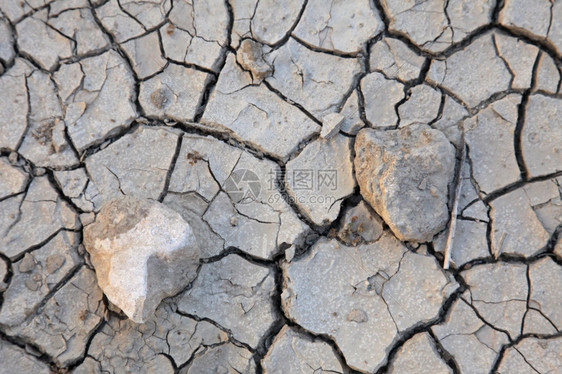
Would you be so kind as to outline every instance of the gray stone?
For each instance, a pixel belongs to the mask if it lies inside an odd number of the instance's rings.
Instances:
[[[291,31],[298,19],[299,14],[303,6],[306,4],[304,0],[292,0],[281,2],[274,0],[257,1],[251,19],[250,28],[254,39],[265,44],[275,44],[282,40]]]
[[[362,50],[364,43],[377,35],[384,29],[384,25],[375,6],[367,0],[356,0],[341,2],[334,2],[330,0],[322,0],[308,3],[300,21],[292,34],[310,45],[321,49],[343,53],[357,53]]]
[[[339,113],[345,117],[341,126],[340,130],[345,133],[349,135],[356,135],[359,130],[365,126],[365,124],[361,118],[360,114],[358,90],[354,90],[347,100]]]
[[[250,29],[250,26],[258,0],[233,0],[229,3],[231,4],[233,22],[231,36],[231,47],[237,49],[243,39],[251,38],[252,36]]]
[[[242,67],[244,69],[250,72],[254,81],[259,82],[268,77],[273,73],[273,67],[265,61],[264,55],[265,49],[263,45],[250,39],[246,39],[241,42],[236,54],[237,61]]]
[[[313,115],[320,118],[334,111],[345,98],[345,93],[352,88],[354,81],[361,71],[361,65],[359,59],[353,58],[346,58],[312,51],[291,38],[284,46],[267,55],[267,60],[273,67],[273,75],[265,80],[289,99],[301,105]]]
[[[353,166],[351,157],[352,147],[350,138],[338,135],[329,140],[319,139],[308,145],[298,156],[287,163],[285,176],[287,189],[290,196],[308,218],[319,226],[328,224],[335,220],[338,216],[342,200],[353,193],[355,186],[355,181],[353,177]]]
[[[320,137],[325,139],[329,139],[338,133],[346,117],[339,113],[331,113],[323,117],[323,124],[322,129],[320,133]]]
[[[141,82],[140,87],[139,101],[144,111],[147,116],[161,119],[171,119],[180,122],[187,122],[193,120],[197,110],[209,75],[197,70],[170,63],[161,73],[145,81]]]
[[[531,337],[522,340],[515,346],[508,348],[498,369],[498,374],[516,374],[555,373],[562,367],[562,359],[560,353],[562,349],[562,340],[560,337],[549,339],[540,339]]]
[[[101,151],[94,154],[86,159],[86,168],[91,178],[88,188],[97,187],[98,193],[93,202],[97,211],[105,201],[121,196],[128,195],[139,198],[158,199],[165,187],[166,179],[175,151],[178,136],[165,128],[141,127],[133,133],[124,136]]]
[[[91,335],[101,322],[105,309],[102,300],[102,291],[97,287],[95,273],[83,266],[64,286],[53,295],[33,318],[18,326],[12,327],[6,330],[6,334],[10,336],[16,336],[33,344],[53,358],[55,362],[64,367],[72,365],[84,356],[87,343]]]
[[[276,319],[276,313],[274,309],[272,297],[275,292],[274,273],[268,268],[250,263],[237,255],[231,254],[218,261],[203,265],[197,278],[192,285],[178,300],[178,310],[200,318],[209,318],[231,332],[234,338],[254,348],[258,345],[261,336],[269,330]]]
[[[8,196],[17,194],[25,190],[28,180],[28,174],[23,171],[19,168],[15,167],[11,165],[7,158],[2,157],[0,160],[0,199],[6,198]]]
[[[76,213],[71,209],[69,205],[60,198],[50,184],[47,177],[37,177],[32,180],[27,193],[14,196],[0,202],[0,209],[3,213],[0,219],[0,232],[2,233],[0,241],[1,253],[13,260],[17,258],[30,247],[40,244],[56,234],[60,230],[64,228],[72,230],[80,228],[80,224]]]
[[[11,281],[8,288],[3,295],[4,300],[0,312],[0,324],[7,326],[14,326],[19,324],[35,312],[48,293],[53,291],[69,274],[79,266],[82,262],[76,250],[80,242],[78,233],[62,231],[41,248],[26,254],[22,259],[14,263],[12,267],[13,273]]]
[[[216,86],[210,98],[201,122],[211,127],[228,132],[232,137],[250,143],[255,147],[277,158],[286,160],[290,154],[297,149],[298,144],[320,130],[319,126],[304,113],[297,108],[280,99],[277,95],[262,86],[252,86],[253,82],[249,73],[243,72],[236,63],[233,55],[229,53],[225,66],[221,72]],[[276,139],[272,143],[271,139]]]
[[[540,95],[532,95],[529,100],[525,116],[525,122],[521,136],[523,156],[530,175],[528,176],[533,177],[553,173],[562,170],[562,126],[559,126],[558,120],[562,114],[562,100]]]
[[[10,92],[10,100],[2,100],[0,103],[0,149],[4,150],[15,151],[19,144],[24,134],[27,127],[27,114],[29,110],[27,86],[27,76],[32,70],[29,63],[22,59],[18,58],[10,69],[0,76],[0,92]]]
[[[226,373],[236,373],[253,374],[257,372],[254,360],[251,352],[245,348],[229,343],[216,346],[195,353],[193,361],[188,365],[180,370],[178,374],[203,374]]]
[[[80,152],[93,145],[99,144],[108,137],[116,134],[129,126],[136,114],[134,103],[136,97],[134,89],[134,79],[126,64],[125,60],[112,50],[101,55],[84,59],[79,63],[84,74],[83,86],[67,99],[67,106],[64,120],[67,126],[69,135],[76,148]]]
[[[35,13],[16,25],[16,30],[18,38],[18,47],[20,51],[30,55],[43,68],[47,70],[52,70],[58,65],[60,60],[71,57],[72,55],[72,41],[47,25],[48,15],[48,10],[44,9]]]
[[[550,237],[537,217],[532,208],[529,198],[522,189],[517,189],[494,200],[490,204],[490,216],[492,224],[491,241],[492,252],[496,257],[503,253],[522,256],[532,256],[540,251],[547,243]]]
[[[465,132],[465,140],[468,148],[467,157],[471,160],[473,176],[478,185],[480,192],[488,194],[520,179],[520,172],[515,155],[514,142],[514,136],[517,120],[520,101],[520,95],[510,95],[495,102],[475,116],[464,121],[462,126]],[[494,146],[490,148],[490,139],[494,139]]]
[[[541,312],[544,322],[549,322],[559,332],[562,327],[562,310],[560,307],[560,302],[562,299],[562,290],[558,286],[562,281],[562,273],[559,266],[551,259],[546,257],[529,266],[530,292],[529,305]],[[541,332],[527,331],[533,333],[539,333]]]
[[[2,339],[0,341],[0,361],[2,362],[2,366],[0,369],[0,373],[4,374],[19,373],[49,374],[52,373],[48,365],[41,361],[26,353],[25,350],[15,345],[13,345]]]
[[[508,90],[512,76],[502,59],[497,56],[492,34],[488,33],[479,37],[464,49],[452,55],[445,60],[433,60],[428,75],[429,82],[435,84],[455,93],[460,99],[470,107],[475,107],[495,93],[502,92]]]
[[[199,249],[192,230],[188,223],[176,212],[161,203],[125,197],[107,202],[98,213],[95,222],[84,228],[84,243],[96,272],[99,284],[109,300],[124,311],[127,316],[137,323],[143,323],[152,315],[163,298],[175,295],[195,279],[199,265]]]
[[[8,286],[7,282],[8,268],[8,264],[4,259],[0,259],[0,292],[4,292]]]
[[[449,220],[449,214],[447,206],[448,198],[448,186],[453,178],[455,163],[455,153],[454,148],[442,133],[425,125],[414,125],[399,130],[383,131],[363,129],[358,135],[355,145],[356,156],[354,161],[357,180],[364,198],[386,222],[399,239],[419,242],[430,241],[434,235],[443,229]]]
[[[347,363],[356,370],[373,372],[385,364],[388,351],[398,337],[399,327],[407,328],[411,321],[421,322],[427,318],[431,319],[437,317],[440,306],[433,307],[444,300],[446,278],[438,268],[438,264],[431,257],[412,253],[405,255],[409,258],[401,266],[401,260],[408,250],[387,231],[376,243],[354,247],[347,247],[334,240],[320,239],[306,255],[283,266],[284,288],[281,298],[284,311],[289,318],[304,328],[317,334],[325,334],[332,338],[342,351]],[[420,302],[433,305],[427,309],[418,307]],[[405,287],[405,281],[412,282],[411,286]]]
[[[126,41],[145,33],[145,29],[141,23],[135,20],[125,13],[121,8],[118,0],[111,0],[104,3],[102,6],[95,9],[95,13],[100,20],[106,30],[108,30],[118,43]],[[150,3],[142,3],[145,4],[152,4]]]
[[[471,300],[472,305],[476,308],[483,319],[490,324],[508,333],[513,340],[521,334],[523,318],[527,308],[527,296],[529,291],[527,281],[527,266],[519,264],[496,263],[476,266],[462,273],[463,277],[470,288]]]
[[[509,342],[507,335],[492,328],[479,319],[473,310],[463,299],[459,299],[452,306],[445,320],[442,324],[433,326],[431,329],[447,352],[452,355],[455,361],[458,365],[461,373],[467,373],[471,374],[484,373],[490,371],[503,345]]]
[[[371,72],[380,72],[390,79],[394,78],[403,81],[410,81],[418,78],[425,59],[414,52],[404,43],[398,39],[390,38],[383,38],[372,46],[370,52],[369,66]]]
[[[418,85],[411,89],[408,94],[408,100],[398,107],[399,123],[399,127],[403,127],[415,124],[428,124],[437,118],[442,99],[441,93],[435,89],[427,85]]]
[[[267,374],[280,373],[300,373],[305,374],[330,373],[343,373],[344,370],[342,366],[330,345],[319,339],[314,340],[308,337],[301,335],[285,325],[277,335],[272,343],[266,356],[262,360],[263,372]]]
[[[418,334],[411,338],[397,351],[396,356],[389,369],[389,373],[396,374],[406,374],[410,373],[429,374],[453,374],[452,369],[445,364],[440,357],[429,334],[425,332]]]
[[[337,237],[349,246],[355,246],[361,242],[373,242],[379,239],[383,232],[383,221],[363,200],[359,204],[351,208],[347,209],[341,221]]]
[[[366,75],[361,81],[360,86],[365,102],[365,112],[367,121],[369,121],[373,127],[392,127],[397,125],[398,121],[398,117],[394,106],[403,99],[405,95],[404,90],[404,86],[398,81],[388,79],[381,73],[376,72]]]

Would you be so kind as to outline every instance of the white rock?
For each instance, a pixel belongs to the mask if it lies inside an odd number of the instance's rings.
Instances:
[[[267,374],[280,373],[291,373],[314,374],[319,372],[343,373],[342,366],[330,345],[325,342],[318,339],[314,340],[300,334],[285,325],[277,335],[271,345],[268,352],[262,360],[263,372]]]
[[[91,261],[96,270],[99,285],[110,301],[122,309],[129,318],[138,323],[144,322],[152,315],[163,298],[175,295],[195,278],[199,264],[199,249],[190,226],[179,214],[162,204],[146,200],[139,200],[129,197],[108,201],[97,214],[96,221],[84,228],[84,244],[90,255]]]

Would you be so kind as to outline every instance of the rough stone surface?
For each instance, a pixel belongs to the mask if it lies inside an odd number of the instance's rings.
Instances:
[[[374,128],[395,126],[398,121],[398,117],[396,113],[395,106],[405,97],[403,86],[400,82],[388,79],[381,73],[375,72],[364,77],[361,81],[361,90],[365,103],[365,112],[366,118]]]
[[[198,318],[208,318],[216,322],[222,327],[231,331],[234,338],[254,348],[258,345],[259,339],[272,325],[276,318],[271,301],[275,288],[272,271],[266,267],[253,264],[237,255],[231,254],[216,262],[203,265],[197,278],[190,289],[185,292],[178,300],[178,310]]]
[[[330,54],[314,52],[310,50],[291,38],[283,47],[269,54],[267,60],[273,66],[273,74],[266,81],[288,98],[301,105],[312,114],[319,118],[330,113],[343,101],[345,93],[352,88],[354,81],[361,71],[360,62],[357,58],[344,58]]]
[[[443,61],[437,60],[432,61],[428,77],[430,82],[453,92],[465,103],[470,107],[476,106],[493,94],[504,91],[509,88],[512,76],[504,61],[497,54],[492,34],[484,34],[475,40],[467,47]],[[485,68],[485,74],[480,68]]]
[[[355,146],[356,156],[354,161],[357,180],[364,198],[386,222],[398,238],[402,240],[421,242],[430,241],[433,236],[444,228],[449,218],[447,205],[448,197],[448,184],[453,180],[455,153],[454,148],[440,132],[423,125],[383,132],[369,129],[362,130],[358,135]]]
[[[297,147],[300,142],[319,131],[320,127],[305,114],[297,108],[285,102],[275,94],[263,86],[252,86],[252,79],[249,73],[245,73],[236,64],[234,56],[229,55],[224,69],[221,74],[201,120],[205,124],[232,132],[233,136],[242,140],[247,141],[267,153],[283,159],[287,158]],[[274,142],[270,142],[271,137],[277,140]]]
[[[374,5],[366,0],[356,0],[343,2],[327,0],[313,1],[307,5],[300,21],[292,34],[308,44],[321,49],[345,53],[356,53],[360,51],[366,41],[380,33],[384,25]]]
[[[463,299],[459,299],[452,306],[444,322],[431,328],[436,337],[447,352],[452,355],[459,368],[462,373],[481,373],[490,371],[495,360],[503,345],[508,343],[508,336],[504,333],[494,329],[479,319],[474,311]]]
[[[471,303],[478,311],[480,315],[485,321],[508,333],[513,340],[521,333],[523,318],[526,310],[528,290],[527,281],[527,271],[526,266],[518,264],[500,264],[494,264],[477,266],[463,273],[464,278],[470,286]]]
[[[537,217],[531,206],[528,195],[522,189],[517,189],[495,200],[490,203],[490,216],[492,224],[491,241],[492,254],[496,257],[504,253],[525,256],[531,256],[543,249],[550,237]],[[519,222],[527,223],[523,226]]]
[[[464,129],[469,158],[472,162],[472,173],[480,191],[487,194],[516,181],[521,177],[515,154],[514,143],[514,136],[518,115],[518,107],[520,100],[520,95],[510,95],[500,100],[495,102],[489,107],[479,112],[479,114],[463,122],[462,127]],[[490,139],[495,139],[495,146],[490,149]]]
[[[125,197],[120,199],[112,200],[103,205],[96,218],[95,222],[87,226],[84,231],[84,244],[90,255],[91,261],[95,268],[99,284],[110,301],[122,309],[129,318],[138,323],[143,323],[153,313],[163,298],[175,295],[195,278],[199,264],[199,248],[191,228],[178,213],[159,203],[146,200],[140,200],[130,197]]]
[[[281,373],[285,372],[298,373],[343,373],[343,368],[332,348],[326,342],[311,339],[296,332],[287,326],[285,326],[280,331],[271,345],[270,349],[262,361],[262,365],[264,373]]]
[[[431,373],[448,374],[453,373],[452,369],[447,366],[441,359],[428,333],[420,333],[407,341],[398,351],[395,358],[390,367],[389,372],[395,374],[408,373],[433,374]]]
[[[562,232],[561,115],[562,0],[144,0],[0,0],[0,373],[116,373],[187,374],[286,372],[343,373],[554,373],[560,366]],[[98,286],[93,260],[84,243],[90,228],[98,226],[103,203],[126,197],[157,205],[183,227],[190,226],[200,259],[179,270],[192,272],[180,288],[151,302],[156,311],[139,324],[128,318]],[[161,272],[145,280],[139,271],[125,279],[153,287],[178,280]],[[151,241],[139,236],[125,240],[138,263]],[[166,219],[144,226],[148,231],[171,232]],[[143,214],[129,216],[126,209],[118,213],[126,222],[147,222]],[[450,270],[442,270],[447,239],[452,250]],[[436,145],[421,134],[435,134]]]
[[[555,373],[562,366],[562,360],[559,353],[562,348],[562,338],[548,339],[543,340],[535,338],[529,338],[523,340],[513,347],[508,349],[498,369],[498,373],[502,374],[513,373],[517,374],[534,373],[548,373],[550,372]]]
[[[80,225],[77,215],[72,209],[57,193],[50,184],[46,176],[32,179],[27,193],[14,196],[0,202],[0,209],[3,213],[0,219],[0,231],[2,235],[0,242],[0,252],[13,260],[17,259],[23,252],[34,246],[41,244],[63,229],[79,229]]]
[[[352,150],[349,138],[338,135],[331,139],[319,139],[309,145],[294,159],[287,163],[285,181],[289,195],[309,219],[315,224],[320,226],[330,223],[336,219],[339,213],[342,199],[352,194],[356,183],[353,178],[353,167],[351,155]]]
[[[398,332],[410,327],[414,319],[421,320],[435,318],[446,295],[446,286],[449,282],[430,257],[412,253],[408,254],[404,246],[387,231],[376,243],[352,248],[339,244],[336,240],[319,240],[306,256],[285,266],[283,270],[285,287],[282,294],[282,305],[288,317],[309,331],[328,335],[333,338],[351,367],[363,371],[374,371],[385,363],[386,353],[398,336]],[[423,300],[434,305],[420,313],[419,303]],[[421,268],[427,270],[422,277]]]
[[[20,169],[16,167],[12,166],[7,158],[0,158],[0,199],[6,198],[8,196],[16,194],[24,191],[26,185],[28,180],[28,175]]]
[[[521,136],[523,156],[531,177],[549,174],[562,170],[562,148],[560,140],[562,137],[562,127],[557,124],[557,120],[562,113],[562,105],[560,100],[547,97],[540,95],[532,95],[529,100],[525,116],[526,122]]]
[[[388,78],[396,78],[402,81],[410,81],[418,78],[425,59],[414,52],[404,43],[398,39],[390,38],[385,38],[371,46],[369,64],[371,72],[381,72]]]

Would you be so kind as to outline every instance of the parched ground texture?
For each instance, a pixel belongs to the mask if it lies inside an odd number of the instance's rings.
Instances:
[[[562,373],[562,92],[562,1],[554,0],[191,0],[0,0],[0,373],[524,373]],[[103,203],[121,195],[158,200],[179,213],[192,227],[202,253],[196,280],[179,294],[164,301],[144,325],[132,322],[103,295],[82,242],[82,228],[92,222]],[[399,241],[388,218],[381,219],[361,195],[354,166],[356,134],[365,127],[389,132],[422,124],[440,131],[456,149],[461,190],[450,270],[442,270],[447,228],[423,243]],[[423,178],[417,187],[452,203],[452,184],[444,194]],[[397,205],[391,217],[416,213],[416,207]],[[467,152],[464,164],[459,160],[464,140]]]

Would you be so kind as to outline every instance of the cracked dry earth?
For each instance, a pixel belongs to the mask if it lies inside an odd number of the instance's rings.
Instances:
[[[542,373],[562,373],[562,95],[560,91],[562,56],[562,0],[408,0],[161,0],[0,0],[0,373]],[[165,299],[144,323],[134,323],[104,296],[83,243],[83,229],[94,222],[104,202],[124,195],[161,202],[190,224],[201,251],[195,280],[176,295]],[[442,270],[455,184],[461,185],[450,270]],[[379,172],[385,183],[376,187],[370,178]]]

